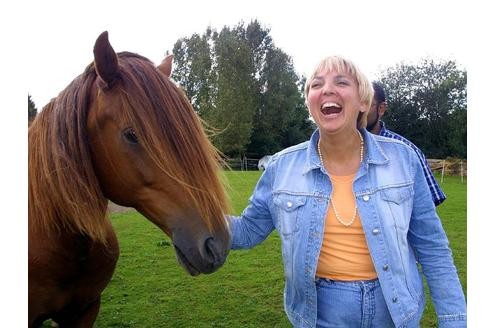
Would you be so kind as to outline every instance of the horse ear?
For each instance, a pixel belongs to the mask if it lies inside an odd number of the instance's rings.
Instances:
[[[109,32],[105,31],[98,37],[95,43],[93,51],[94,55],[94,62],[97,74],[104,81],[105,81],[108,87],[111,87],[112,85],[117,79],[119,75],[118,59],[116,54],[114,50],[110,44],[108,38],[108,33]]]
[[[170,77],[172,70],[173,55],[169,55],[165,57],[165,58],[157,68],[168,77]]]

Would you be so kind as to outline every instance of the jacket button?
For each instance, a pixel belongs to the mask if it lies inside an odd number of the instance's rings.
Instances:
[[[367,200],[368,202],[370,198],[369,195],[364,195],[363,198],[363,200],[367,202]]]
[[[397,303],[398,299],[397,297],[393,297],[392,300],[393,303]]]
[[[380,231],[378,228],[376,228],[372,230],[372,234],[374,235],[378,235]]]
[[[287,202],[287,207],[290,208],[293,206],[292,202],[288,201],[290,202]]]
[[[383,267],[384,272],[385,271],[388,271],[389,267],[388,263],[387,265],[386,263]]]

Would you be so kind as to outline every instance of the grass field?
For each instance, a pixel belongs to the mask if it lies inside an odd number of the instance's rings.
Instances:
[[[249,251],[232,251],[223,267],[213,274],[190,277],[176,262],[174,252],[169,239],[148,221],[135,212],[112,215],[112,221],[119,238],[121,254],[116,271],[110,284],[103,294],[102,305],[95,327],[291,327],[283,311],[283,271],[280,250],[280,241],[277,234],[273,233],[265,242]],[[438,208],[445,229],[449,237],[455,260],[464,289],[466,289],[467,264],[466,235],[466,184],[461,184],[459,177],[447,177],[442,186],[448,197],[447,201]],[[259,176],[259,172],[228,172],[227,176],[231,187],[231,195],[234,213],[239,214],[245,206]],[[436,320],[433,307],[429,299],[421,327],[436,327]]]

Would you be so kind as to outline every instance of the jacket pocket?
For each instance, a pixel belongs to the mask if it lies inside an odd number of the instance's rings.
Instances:
[[[383,215],[384,215],[383,220],[392,224],[405,234],[407,232],[412,212],[412,205],[414,192],[411,184],[404,186],[386,188],[380,191],[381,198],[384,202]]]
[[[412,186],[404,186],[400,187],[393,187],[385,189],[381,191],[383,200],[395,203],[395,204],[399,205],[405,201],[406,200],[411,198],[413,194],[413,190]]]
[[[298,196],[287,194],[279,194],[274,196],[274,202],[277,208],[277,215],[278,227],[280,232],[285,235],[289,235],[299,230],[298,222],[299,218],[302,214],[303,206],[306,202],[306,196]]]

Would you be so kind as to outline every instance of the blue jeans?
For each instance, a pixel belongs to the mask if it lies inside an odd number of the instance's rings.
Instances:
[[[336,281],[324,278],[316,278],[317,300],[317,327],[334,328],[369,328],[373,327],[380,328],[395,327],[387,307],[378,279],[366,281]]]

